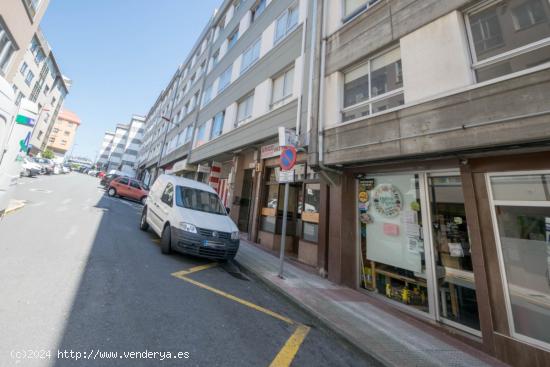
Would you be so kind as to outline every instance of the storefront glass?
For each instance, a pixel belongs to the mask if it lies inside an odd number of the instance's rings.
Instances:
[[[471,328],[479,330],[480,326],[478,312],[473,269],[471,248],[465,211],[461,180],[460,176],[448,175],[440,175],[438,176],[428,176],[428,196],[430,203],[430,213],[433,249],[435,259],[437,283],[437,295],[439,299],[439,311],[442,318],[456,322]]]
[[[504,278],[507,288],[507,305],[512,335],[550,348],[550,186],[550,174],[546,172],[542,173],[535,173],[525,174],[489,175],[489,183],[493,205],[493,214],[496,227],[495,229],[499,246]]]
[[[358,180],[358,202],[362,277],[361,282],[362,287],[376,292],[412,308],[429,313],[426,267],[422,223],[419,178],[418,174],[400,174],[398,175],[389,175],[367,176]]]

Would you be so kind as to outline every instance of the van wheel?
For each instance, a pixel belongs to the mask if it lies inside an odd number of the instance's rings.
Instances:
[[[111,187],[110,189],[109,187],[108,194],[111,198],[112,197],[116,196],[116,189],[115,189]]]
[[[143,211],[142,212],[140,223],[140,229],[143,231],[147,231],[149,227],[149,225],[147,222],[147,207],[144,207]]]
[[[161,252],[164,254],[170,254],[171,252],[171,229],[170,224],[166,225],[162,233],[161,241]]]

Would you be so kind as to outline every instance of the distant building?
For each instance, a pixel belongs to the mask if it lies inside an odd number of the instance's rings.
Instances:
[[[124,172],[127,176],[134,176],[136,172],[136,165],[137,157],[142,141],[144,131],[143,127],[145,123],[145,118],[137,115],[133,115],[129,124],[118,124],[114,132],[106,132],[102,144],[96,164],[102,169],[106,171],[117,170]]]
[[[66,152],[70,150],[73,145],[77,129],[81,124],[79,117],[73,112],[66,110],[62,110],[59,114],[47,141],[47,148],[52,150],[56,156],[65,156]]]

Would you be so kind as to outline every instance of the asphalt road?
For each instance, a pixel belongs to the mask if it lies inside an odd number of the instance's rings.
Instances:
[[[228,265],[216,266],[187,275],[189,279],[219,290],[230,296],[276,313],[292,320],[291,324],[187,281],[174,277],[172,273],[212,262],[182,255],[162,256],[155,235],[139,231],[138,224],[142,205],[127,200],[107,197],[98,184],[98,179],[77,173],[22,179],[16,190],[15,198],[28,201],[26,206],[6,216],[0,223],[0,365],[37,366],[91,365],[104,366],[184,366],[269,366],[276,357],[282,355],[295,366],[368,366],[372,363],[368,357],[360,353],[319,325],[297,307],[258,281],[227,271]],[[298,325],[311,327],[300,346],[291,338]]]

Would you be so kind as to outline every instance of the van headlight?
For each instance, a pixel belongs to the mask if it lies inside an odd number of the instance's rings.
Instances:
[[[231,233],[231,239],[234,240],[238,240],[240,238],[239,233],[239,231],[235,231]]]
[[[197,231],[196,227],[192,224],[186,223],[184,222],[180,222],[179,228],[183,230],[184,231],[197,234]]]

